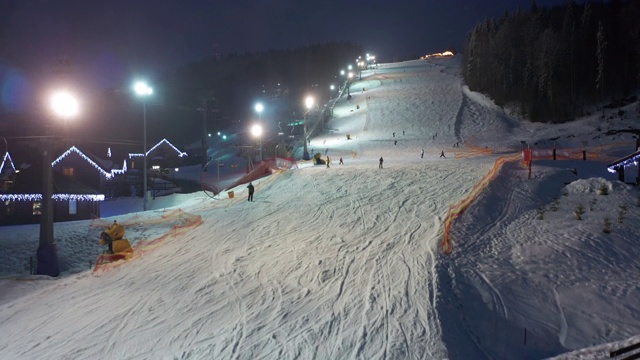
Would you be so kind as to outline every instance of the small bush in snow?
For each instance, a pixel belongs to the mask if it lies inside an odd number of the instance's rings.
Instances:
[[[597,201],[597,200],[598,199],[594,198],[590,200],[589,205],[589,210],[592,211],[593,211],[593,209]]]
[[[609,190],[606,184],[602,184],[599,188],[598,190],[598,194],[602,195],[606,195],[605,196],[609,194]]]
[[[611,228],[612,224],[609,218],[607,217],[604,218],[604,223],[603,232],[607,234],[608,234],[611,232]]]
[[[564,189],[566,190],[563,190],[563,194],[562,195],[566,197],[566,196],[570,195],[569,194],[568,190]]]
[[[538,220],[544,220],[544,214],[546,210],[544,204],[540,204],[538,208],[537,207]]]
[[[626,204],[624,204],[619,206],[618,221],[618,223],[622,224],[624,222],[624,218],[626,214],[628,209]]]
[[[559,198],[556,197],[551,204],[550,209],[555,212],[556,211],[558,211],[560,202]]]
[[[575,210],[576,219],[578,220],[582,220],[582,216],[585,212],[584,206],[582,204],[578,204]]]

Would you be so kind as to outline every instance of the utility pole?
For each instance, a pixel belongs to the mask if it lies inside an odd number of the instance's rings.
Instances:
[[[203,170],[206,167],[208,155],[207,151],[208,149],[208,143],[207,136],[208,138],[207,126],[208,118],[207,116],[208,112],[218,112],[218,109],[209,109],[208,103],[212,100],[215,100],[215,98],[208,94],[204,94],[202,98],[202,107],[183,106],[179,106],[179,110],[197,111],[203,113],[202,122],[201,153],[202,160],[201,161],[201,166]]]
[[[207,137],[207,122],[208,102],[206,96],[203,101],[204,105],[202,127],[202,159],[201,163],[202,165],[202,169],[204,169],[207,163],[207,152],[208,148]]]

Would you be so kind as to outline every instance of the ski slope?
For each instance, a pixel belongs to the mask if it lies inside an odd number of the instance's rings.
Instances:
[[[459,203],[490,170],[499,155],[519,151],[522,141],[551,145],[551,137],[566,147],[577,147],[584,138],[593,139],[596,119],[584,119],[572,124],[545,126],[512,120],[487,99],[466,89],[460,80],[458,58],[379,65],[378,69],[367,71],[351,87],[352,100],[338,100],[329,127],[333,130],[312,139],[309,149],[332,157],[331,168],[301,162],[299,170],[275,174],[256,183],[255,202],[246,202],[244,185],[234,189],[237,197],[212,199],[200,194],[181,196],[175,205],[185,211],[202,216],[204,223],[186,234],[175,237],[157,249],[109,271],[79,270],[100,251],[96,239],[86,238],[87,221],[55,225],[56,238],[65,273],[59,279],[19,276],[22,270],[12,258],[28,258],[38,245],[38,226],[0,227],[1,262],[13,266],[3,268],[0,283],[0,358],[9,359],[427,359],[542,358],[597,344],[624,340],[640,333],[638,277],[640,266],[637,246],[640,207],[634,206],[639,190],[616,181],[600,161],[544,161],[534,164],[532,180],[518,163],[508,164],[453,227],[454,251],[450,256],[442,253],[443,222],[450,205]],[[581,200],[587,206],[600,182],[611,185],[611,195],[599,198],[582,223],[572,219],[572,210]],[[611,235],[601,234],[601,219],[627,201],[627,223],[616,224]],[[561,211],[548,213],[545,221],[535,219],[539,205],[550,203],[561,196]],[[164,231],[158,227],[129,232],[128,237],[151,237]],[[613,139],[602,136],[595,141],[629,143],[633,137],[619,134]],[[166,205],[152,205],[155,210],[139,214],[146,218],[160,217]],[[471,152],[466,143],[492,152],[484,155]],[[633,151],[632,146],[617,150],[620,154]],[[603,354],[614,345],[606,345],[599,350]],[[526,327],[529,342],[522,343]],[[620,120],[633,124],[637,117]],[[576,167],[579,177],[566,169]],[[385,168],[377,168],[382,155]]]

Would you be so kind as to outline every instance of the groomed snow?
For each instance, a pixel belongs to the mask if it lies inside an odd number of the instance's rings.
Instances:
[[[247,203],[245,185],[233,189],[237,197],[212,199],[202,193],[153,199],[151,211],[110,217],[122,221],[136,215],[143,219],[158,219],[168,209],[177,208],[202,217],[205,223],[137,259],[107,271],[93,272],[88,268],[102,250],[89,221],[54,224],[63,275],[56,279],[28,275],[28,261],[38,247],[38,226],[0,226],[0,359],[142,359],[423,358],[427,359],[542,358],[579,350],[558,358],[602,358],[618,347],[640,341],[640,306],[639,189],[617,181],[604,165],[635,150],[633,135],[624,132],[605,137],[604,132],[636,126],[638,119],[635,104],[601,125],[597,116],[559,125],[532,124],[511,119],[485,97],[462,86],[458,57],[451,58],[380,65],[351,86],[352,101],[338,100],[330,125],[334,132],[311,139],[310,149],[332,157],[331,168],[300,162],[300,169],[273,175],[256,182],[255,202]],[[617,144],[609,149],[598,149],[600,161],[535,161],[530,178],[520,163],[508,163],[452,227],[453,254],[442,254],[443,221],[449,207],[463,200],[492,167],[499,156],[520,151],[521,141],[547,148],[577,148]],[[163,235],[167,224],[127,228],[127,237],[134,242]],[[124,213],[140,204],[124,199],[115,208]],[[611,219],[611,234],[603,233],[604,219]],[[581,203],[586,212],[576,221],[575,210]],[[628,179],[637,174],[637,167],[626,168]],[[380,156],[384,157],[384,169],[377,168]],[[609,195],[597,193],[604,184]],[[477,149],[494,150],[483,156]],[[621,223],[619,213],[626,209]]]

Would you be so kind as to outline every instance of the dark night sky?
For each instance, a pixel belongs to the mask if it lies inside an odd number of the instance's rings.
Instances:
[[[152,71],[182,64],[218,53],[241,52],[291,48],[329,40],[346,40],[360,43],[383,60],[396,54],[423,53],[438,51],[448,46],[460,48],[466,34],[473,25],[487,17],[496,17],[505,11],[530,8],[531,0],[411,0],[407,1],[363,0],[339,1],[335,0],[313,1],[287,0],[264,1],[148,0],[37,0],[21,1],[1,0],[16,3],[12,11],[0,11],[0,24],[6,33],[7,47],[1,51],[18,67],[44,66],[52,58],[67,55],[81,67],[111,62],[118,63],[126,72]],[[563,4],[565,0],[538,0],[539,5]]]
[[[0,0],[0,86],[3,108],[24,108],[25,98],[19,94],[36,93],[35,89],[47,86],[55,63],[64,57],[71,61],[74,79],[83,90],[118,87],[127,87],[134,77],[141,76],[151,79],[174,67],[217,54],[238,53],[298,47],[331,40],[350,41],[362,45],[382,62],[389,61],[396,56],[419,55],[443,50],[448,47],[461,48],[467,33],[476,23],[488,17],[497,17],[506,11],[530,8],[531,0],[361,0],[341,1],[335,0],[313,1],[291,0],[254,1],[184,0]],[[562,5],[566,0],[536,0],[539,6]]]

